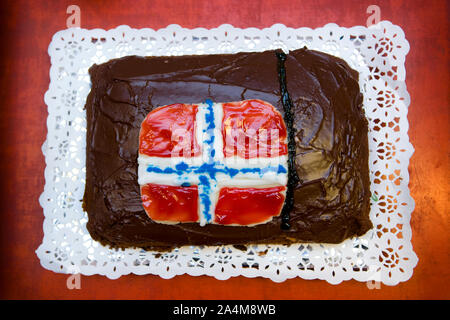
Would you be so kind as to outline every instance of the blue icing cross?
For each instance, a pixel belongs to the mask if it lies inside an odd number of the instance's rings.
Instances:
[[[172,174],[182,175],[186,173],[190,173],[202,175],[208,175],[210,179],[216,180],[215,173],[222,173],[226,174],[232,178],[239,173],[252,173],[259,174],[261,178],[265,174],[269,172],[273,172],[277,174],[283,174],[287,173],[286,167],[282,165],[274,166],[268,166],[261,168],[246,168],[238,169],[229,167],[219,162],[215,161],[209,164],[206,163],[199,166],[191,166],[184,162],[177,164],[174,169],[169,167],[162,169],[158,166],[148,165],[147,172],[153,173]]]
[[[214,132],[215,126],[215,121],[213,105],[213,101],[209,99],[206,99],[205,103],[209,106],[207,108],[207,112],[205,115],[205,121],[207,125],[207,128],[202,131],[206,134],[207,138],[203,141],[206,145],[207,147],[208,163],[212,162],[215,154],[215,151],[213,147],[214,142],[215,138]]]
[[[210,211],[211,205],[211,201],[210,197],[212,189],[217,185],[216,174],[223,173],[232,178],[238,174],[252,173],[257,174],[262,178],[265,173],[272,172],[279,174],[286,174],[287,170],[285,166],[281,165],[275,166],[270,165],[262,168],[244,168],[238,169],[226,166],[223,162],[214,161],[215,151],[213,147],[215,138],[214,129],[215,129],[213,101],[208,98],[205,102],[208,106],[205,115],[205,121],[208,127],[203,130],[205,137],[202,143],[206,146],[205,151],[208,157],[207,162],[200,165],[194,166],[189,165],[185,162],[181,162],[175,165],[175,169],[170,167],[162,168],[152,165],[148,165],[146,171],[151,173],[168,174],[176,174],[180,177],[187,173],[198,175],[199,181],[199,195],[203,208],[202,215],[208,224],[212,219],[212,215]],[[184,182],[180,185],[185,187],[190,186],[189,182]]]

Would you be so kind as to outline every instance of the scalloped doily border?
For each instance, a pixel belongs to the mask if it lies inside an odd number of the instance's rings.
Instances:
[[[43,242],[36,252],[44,268],[57,272],[107,275],[111,280],[130,273],[141,274],[155,274],[167,278],[186,273],[194,276],[209,275],[223,280],[233,276],[266,277],[278,282],[298,276],[307,279],[323,279],[334,284],[354,278],[359,281],[379,281],[391,286],[409,279],[418,260],[412,248],[409,220],[415,204],[408,190],[409,177],[408,170],[409,160],[414,150],[408,139],[407,111],[410,99],[406,89],[404,59],[410,48],[401,29],[386,20],[369,28],[358,26],[344,29],[332,23],[316,29],[305,28],[293,29],[280,24],[261,30],[254,28],[240,29],[226,24],[210,30],[204,28],[186,29],[174,24],[160,30],[146,29],[133,29],[127,26],[121,26],[107,31],[100,29],[69,29],[60,31],[55,34],[49,47],[49,54],[51,58],[50,86],[44,97],[50,113],[47,122],[48,136],[42,147],[46,162],[45,176],[46,182],[40,201],[45,216]],[[63,170],[54,164],[77,160],[76,155],[84,147],[82,114],[74,109],[71,116],[61,113],[63,108],[84,106],[82,95],[87,95],[86,76],[89,65],[136,52],[146,55],[212,53],[267,50],[273,48],[293,49],[315,42],[322,44],[319,50],[331,53],[336,52],[361,74],[360,84],[365,92],[364,104],[372,132],[392,129],[394,136],[384,140],[375,134],[371,143],[371,178],[376,209],[370,216],[376,227],[363,237],[350,239],[339,245],[299,244],[294,248],[282,246],[252,246],[244,253],[226,246],[214,247],[183,247],[164,254],[145,252],[137,249],[113,250],[102,247],[92,241],[84,226],[87,220],[80,212],[76,213],[74,201],[81,197],[85,187],[72,190],[70,180],[82,183],[82,161]],[[61,141],[55,131],[63,128],[78,130],[82,134],[71,139]],[[76,65],[76,57],[85,51],[89,53],[91,60],[80,67]],[[195,46],[182,48],[188,36],[195,37],[187,41],[196,41]],[[96,40],[94,44],[78,45],[86,39]],[[71,78],[75,82],[75,90],[69,83]],[[80,250],[70,246],[77,242]],[[388,171],[382,166],[393,166]],[[397,181],[402,188],[396,190]],[[369,59],[372,65],[364,65]],[[368,52],[377,52],[369,57]],[[108,41],[115,41],[110,47]],[[389,214],[388,222],[384,214]],[[211,40],[215,45],[207,44]]]

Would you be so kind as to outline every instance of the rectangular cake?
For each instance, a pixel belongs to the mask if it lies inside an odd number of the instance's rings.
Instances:
[[[287,244],[297,242],[338,243],[349,237],[362,235],[373,227],[369,218],[370,202],[370,187],[368,161],[368,125],[363,110],[357,72],[349,67],[345,61],[327,54],[302,48],[286,54],[278,50],[253,53],[159,57],[129,56],[93,66],[89,69],[92,85],[86,104],[87,130],[86,159],[86,187],[82,206],[88,214],[87,228],[94,239],[112,247],[132,247],[164,249],[184,245],[243,245],[255,243]],[[246,130],[242,143],[248,151],[241,153],[227,144],[227,128]],[[252,154],[250,129],[267,132],[275,128],[278,133],[270,136],[267,153],[261,138]],[[173,135],[175,128],[181,130],[187,152],[174,155],[177,146],[164,137],[169,133]],[[201,134],[200,125],[212,129]]]

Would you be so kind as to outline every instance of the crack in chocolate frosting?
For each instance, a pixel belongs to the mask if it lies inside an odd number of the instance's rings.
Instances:
[[[131,56],[112,60],[90,68],[92,87],[85,106],[87,119],[86,170],[86,187],[82,205],[89,218],[87,227],[93,239],[114,247],[168,248],[185,245],[207,245],[264,243],[285,244],[300,242],[338,243],[349,237],[362,235],[372,227],[369,217],[370,203],[370,187],[368,163],[368,125],[362,107],[362,97],[358,84],[358,74],[342,60],[327,54],[302,48],[286,54],[276,51],[253,53],[167,57],[143,57]],[[199,103],[207,99],[222,103],[250,99],[260,99],[272,104],[284,117],[289,133],[289,168],[288,195],[281,215],[267,223],[251,227],[210,225],[200,226],[194,222],[169,225],[157,223],[149,219],[142,206],[137,178],[137,161],[140,124],[148,112],[159,106],[175,103]]]

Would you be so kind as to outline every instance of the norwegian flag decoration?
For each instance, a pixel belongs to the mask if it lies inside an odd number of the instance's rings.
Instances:
[[[279,215],[283,206],[286,193],[288,152],[287,145],[287,130],[282,116],[272,105],[261,100],[249,100],[225,103],[213,103],[210,99],[200,104],[174,104],[160,107],[150,112],[142,122],[139,140],[138,176],[143,206],[149,217],[159,223],[175,223],[198,222],[201,226],[209,223],[232,226],[237,225],[250,226],[268,222],[275,216]]]

